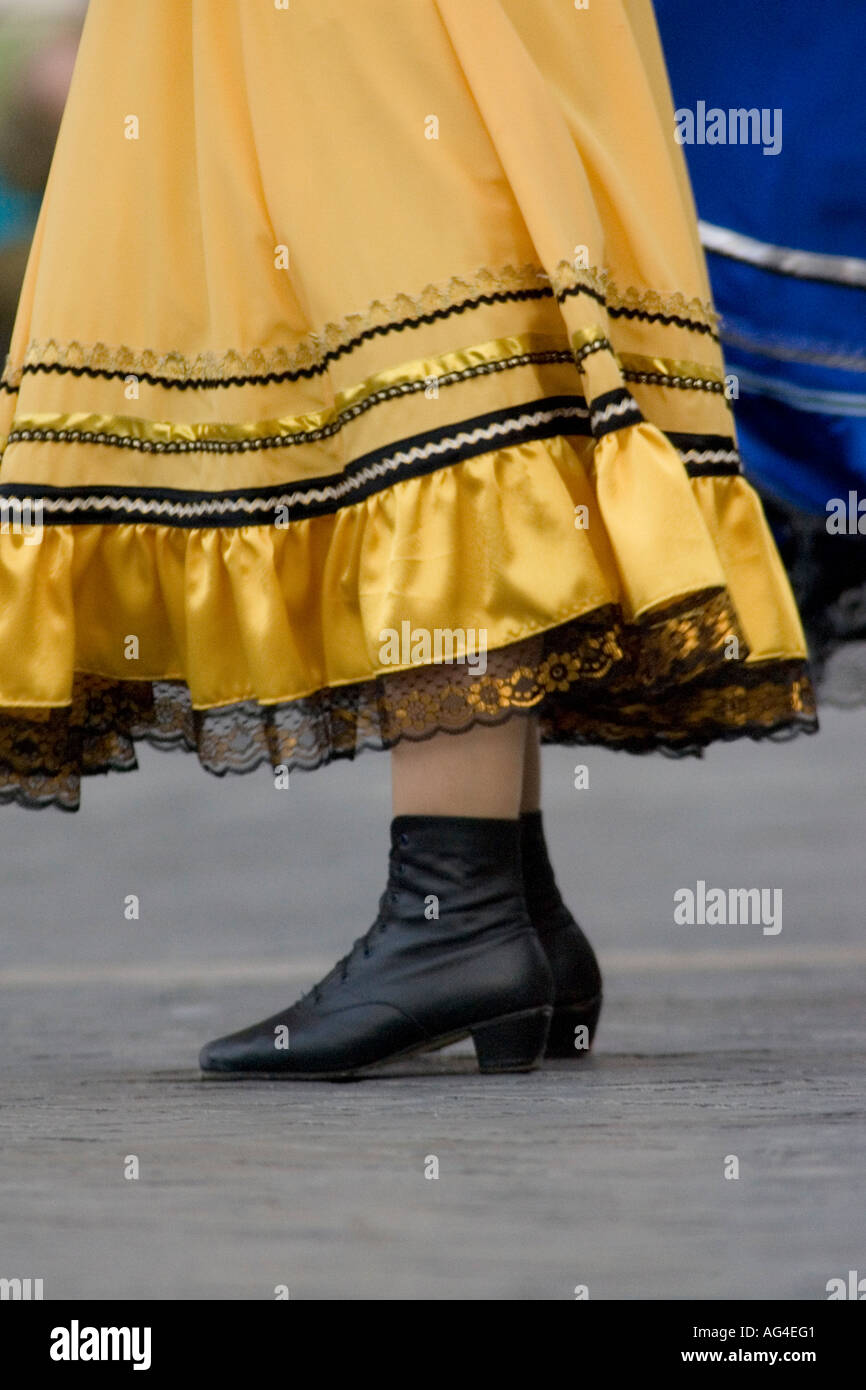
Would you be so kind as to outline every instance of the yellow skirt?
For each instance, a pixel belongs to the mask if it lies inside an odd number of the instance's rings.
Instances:
[[[655,24],[647,0],[424,0],[92,0],[30,261],[0,398],[0,799],[77,807],[82,773],[134,767],[136,738],[195,748],[210,771],[302,765],[535,712],[547,741],[694,753],[713,740],[815,727],[800,619],[758,500],[742,475],[717,329]]]

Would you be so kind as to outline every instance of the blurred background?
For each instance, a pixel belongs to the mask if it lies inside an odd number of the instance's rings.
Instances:
[[[735,415],[746,474],[760,492],[798,600],[825,703],[863,704],[866,684],[866,517],[859,535],[828,534],[826,507],[831,498],[866,497],[866,144],[866,107],[860,94],[866,54],[866,29],[854,20],[859,7],[824,5],[819,18],[806,0],[726,0],[725,5],[694,4],[692,0],[654,0],[676,109],[756,110],[773,114],[782,138],[779,153],[768,155],[754,143],[695,143],[684,147],[696,200],[728,372],[736,377]]]
[[[0,354],[5,359],[12,331],[20,288],[75,60],[79,36],[86,9],[86,0],[0,0]]]

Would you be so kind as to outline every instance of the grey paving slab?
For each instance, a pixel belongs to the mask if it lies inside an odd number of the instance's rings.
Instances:
[[[828,1279],[866,1268],[863,1099],[866,863],[862,835],[866,714],[828,712],[822,735],[786,746],[729,746],[693,763],[551,749],[545,756],[549,833],[564,889],[596,937],[607,979],[606,1007],[596,1055],[576,1066],[558,1062],[529,1077],[480,1078],[465,1047],[355,1085],[202,1082],[194,1064],[200,1041],[284,1005],[370,923],[381,886],[388,811],[388,760],[378,755],[293,780],[289,792],[276,793],[266,775],[215,782],[185,756],[143,753],[141,773],[88,783],[80,817],[3,810],[0,946],[0,1276],[43,1277],[46,1297],[271,1299],[280,1283],[297,1299],[568,1299],[585,1283],[592,1298],[823,1299]],[[676,926],[672,894],[700,879],[721,886],[782,887],[783,931],[766,937],[759,926]],[[590,789],[573,790],[574,763],[590,767]],[[140,896],[141,920],[124,920],[124,898]],[[127,1156],[139,1158],[139,1179],[123,1177]],[[427,1157],[439,1158],[439,1179],[424,1177]],[[731,1155],[739,1159],[739,1179],[724,1177]]]

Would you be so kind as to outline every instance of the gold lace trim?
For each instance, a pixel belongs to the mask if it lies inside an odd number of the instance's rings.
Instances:
[[[37,710],[0,710],[0,800],[77,809],[82,775],[135,768],[135,740],[196,751],[203,766],[216,774],[247,772],[266,764],[311,769],[368,748],[389,748],[404,739],[426,739],[443,730],[457,734],[477,724],[495,725],[519,713],[538,713],[546,741],[567,744],[593,743],[639,751],[697,752],[707,743],[739,737],[775,737],[816,728],[814,698],[806,665],[800,660],[750,662],[726,659],[728,637],[737,633],[736,617],[725,592],[698,594],[641,625],[630,625],[611,607],[488,654],[488,669],[482,676],[457,665],[426,666],[274,705],[260,705],[254,700],[209,710],[193,710],[188,689],[182,682],[128,682],[78,674],[71,707]]]
[[[375,300],[362,312],[347,316],[301,338],[294,346],[271,349],[208,351],[189,357],[175,350],[165,352],[99,343],[32,339],[19,363],[8,354],[0,382],[7,388],[18,389],[24,367],[46,366],[162,377],[169,381],[212,382],[289,373],[321,367],[330,354],[345,349],[371,331],[413,321],[443,310],[456,308],[486,295],[552,289],[555,295],[579,288],[592,289],[609,307],[682,317],[711,328],[719,321],[710,303],[685,297],[682,293],[668,294],[631,287],[622,292],[607,269],[576,269],[571,262],[561,261],[551,277],[539,265],[505,266],[496,271],[485,267],[466,277],[456,276],[441,284],[429,284],[418,295],[400,294],[390,300]]]
[[[164,352],[98,343],[60,342],[55,339],[32,340],[21,363],[15,364],[9,356],[1,379],[7,385],[18,385],[22,367],[37,364],[156,375],[172,380],[215,381],[308,369],[321,365],[327,354],[348,346],[366,332],[458,306],[484,295],[545,289],[547,278],[539,266],[528,264],[517,267],[508,264],[497,271],[484,268],[467,277],[456,276],[441,284],[428,284],[418,295],[400,294],[389,300],[374,300],[363,312],[352,314],[300,339],[294,347],[258,348],[246,353],[232,348],[222,353],[210,351],[189,358],[176,351]]]
[[[620,289],[607,269],[575,267],[571,261],[561,261],[549,279],[557,296],[584,288],[602,297],[608,308],[613,308],[672,317],[685,318],[714,330],[718,327],[720,320],[711,300],[703,300],[697,297],[687,298],[682,292],[664,293],[654,290],[642,290],[635,287]]]

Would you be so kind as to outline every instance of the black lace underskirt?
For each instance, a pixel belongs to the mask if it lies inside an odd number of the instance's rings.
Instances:
[[[389,749],[404,739],[423,740],[443,731],[457,734],[477,725],[494,725],[516,716],[538,716],[543,742],[567,745],[597,745],[639,753],[658,751],[673,756],[699,755],[708,744],[740,738],[781,739],[818,728],[807,664],[800,661],[746,663],[747,647],[725,592],[699,594],[638,624],[627,624],[613,606],[488,654],[485,674],[454,664],[433,666],[376,678],[275,705],[249,701],[214,709],[194,710],[186,684],[178,682],[126,682],[83,673],[77,676],[72,706],[44,711],[0,711],[0,802],[78,809],[82,776],[136,768],[135,742],[195,751],[205,770],[217,775],[249,772],[265,764],[280,770],[310,769],[370,749]],[[727,658],[733,636],[739,644],[738,660]]]
[[[797,600],[810,651],[810,669],[820,702],[849,708],[866,704],[866,536],[829,535],[824,517],[816,517],[762,493],[762,501]]]

